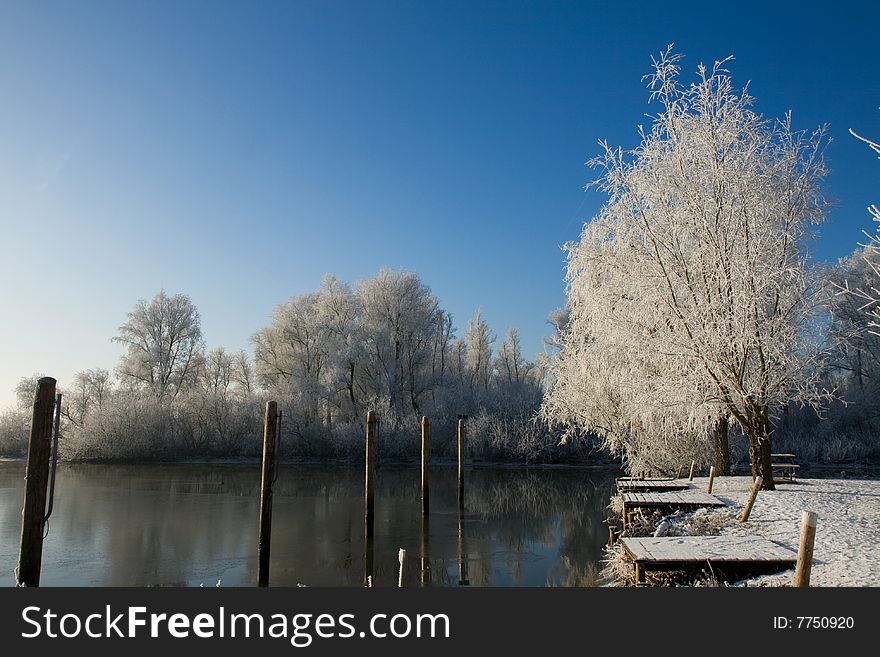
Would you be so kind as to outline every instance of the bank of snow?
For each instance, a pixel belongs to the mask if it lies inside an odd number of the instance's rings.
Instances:
[[[797,551],[803,511],[815,511],[818,516],[811,580],[811,586],[880,586],[880,480],[828,479],[802,479],[792,483],[778,484],[776,491],[760,491],[748,522],[741,524],[737,521],[725,523],[720,533],[731,535],[754,534],[774,541]],[[751,477],[724,477],[715,479],[713,494],[739,510],[745,505],[751,484]],[[746,584],[776,586],[792,583],[793,570],[782,573],[748,580]],[[706,490],[707,478],[696,478],[693,485],[702,490]],[[709,514],[724,514],[725,510],[709,512]]]

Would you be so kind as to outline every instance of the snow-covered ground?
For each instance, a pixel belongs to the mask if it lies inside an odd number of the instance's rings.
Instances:
[[[810,586],[880,586],[880,480],[832,479],[801,479],[794,483],[778,484],[776,491],[760,491],[748,522],[741,524],[736,520],[725,525],[720,533],[734,535],[749,534],[760,535],[797,551],[803,511],[815,511],[818,518]],[[751,482],[751,477],[723,477],[715,479],[713,494],[741,510],[747,500]],[[776,585],[791,584],[793,571],[748,580],[749,585]],[[708,478],[695,478],[694,485],[701,490],[706,490]],[[729,509],[707,513],[731,513]]]

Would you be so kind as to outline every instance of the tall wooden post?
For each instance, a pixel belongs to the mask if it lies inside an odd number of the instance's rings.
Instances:
[[[755,478],[750,494],[739,522],[743,523],[747,521],[749,517],[759,491],[761,488],[763,481],[762,477],[759,476]]]
[[[469,585],[466,542],[464,522],[464,463],[466,447],[466,440],[465,417],[460,415],[458,418],[457,428],[458,448],[458,501],[459,505],[458,524],[459,562],[459,585]]]
[[[714,479],[715,475],[715,470],[714,466],[711,466],[710,469],[707,493],[711,494],[713,490]]]
[[[465,463],[466,437],[465,420],[460,415],[457,424],[458,465],[458,501],[460,509],[464,510],[464,471]]]
[[[463,507],[460,505],[458,517],[458,536],[459,558],[459,580],[458,584],[462,586],[466,586],[470,584],[468,574],[468,562]]]
[[[802,517],[802,523],[794,583],[794,587],[809,587],[814,545],[817,523],[817,513],[809,511],[804,511]]]
[[[369,411],[367,415],[365,446],[365,530],[364,534],[365,538],[364,578],[365,582],[371,580],[373,575],[373,563],[374,511],[376,452],[378,433],[378,419],[374,411]]]
[[[375,478],[377,429],[378,421],[374,411],[369,411],[367,417],[365,455],[366,464],[365,469],[365,537],[372,540],[374,534],[374,514]]]
[[[40,580],[43,537],[43,528],[47,494],[47,490],[55,398],[56,378],[44,377],[37,382],[33,405],[31,429],[26,470],[25,498],[22,513],[22,527],[17,582],[19,586],[38,587]]]
[[[693,482],[695,470],[695,464],[696,466],[695,460],[692,460],[692,463],[690,468],[689,481]]]
[[[422,513],[426,517],[429,513],[429,471],[430,429],[428,417],[423,416],[421,423],[421,497]]]
[[[421,518],[420,562],[420,582],[422,586],[428,586],[430,582],[429,553],[429,515],[423,514]]]
[[[268,401],[266,405],[264,423],[260,512],[258,555],[258,586],[267,588],[269,580],[270,552],[273,491],[276,473],[277,424],[278,414],[276,401]]]

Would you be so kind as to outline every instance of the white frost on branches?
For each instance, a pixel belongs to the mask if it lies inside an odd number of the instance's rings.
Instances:
[[[568,245],[568,321],[557,338],[560,348],[553,361],[553,380],[544,403],[544,415],[572,431],[597,431],[613,451],[624,453],[634,466],[669,467],[698,452],[713,421],[731,415],[749,439],[754,472],[769,468],[772,409],[792,401],[817,405],[828,395],[819,385],[817,341],[810,339],[824,295],[808,262],[806,244],[814,226],[825,219],[826,205],[820,184],[826,173],[822,154],[827,141],[824,127],[810,133],[793,130],[790,115],[774,123],[753,112],[750,94],[734,89],[724,59],[709,69],[700,64],[696,80],[688,86],[679,82],[680,58],[669,48],[654,61],[654,73],[646,77],[651,99],[661,110],[647,130],[640,129],[641,144],[630,152],[601,143],[603,153],[589,163],[603,172],[594,185],[609,196],[598,216],[584,227],[580,241]]]

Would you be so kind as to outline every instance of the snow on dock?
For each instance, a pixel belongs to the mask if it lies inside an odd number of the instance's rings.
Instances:
[[[636,509],[641,508],[671,512],[677,509],[691,510],[706,507],[724,507],[726,503],[712,495],[695,489],[689,488],[688,490],[653,492],[621,492],[623,503],[623,521],[625,529],[631,522],[632,514]]]
[[[672,570],[698,567],[708,564],[712,566],[735,566],[739,568],[784,570],[792,568],[796,562],[797,554],[792,550],[759,536],[697,536],[626,538],[621,539],[624,548],[634,565],[637,581],[644,582],[646,570]]]
[[[687,490],[692,487],[687,481],[683,480],[655,479],[617,479],[617,489],[621,492],[663,492]]]

